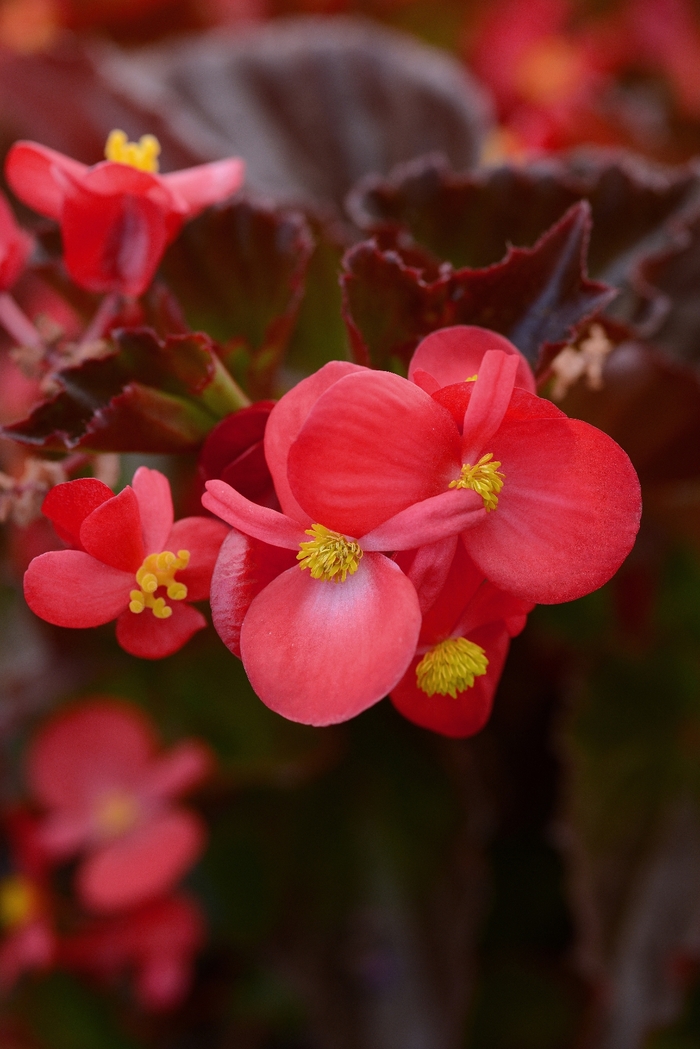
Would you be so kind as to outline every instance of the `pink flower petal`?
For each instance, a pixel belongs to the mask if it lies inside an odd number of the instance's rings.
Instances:
[[[436,543],[475,525],[486,517],[482,497],[472,490],[463,488],[449,490],[408,507],[361,538],[362,550],[373,551],[390,551],[414,549],[420,546]]]
[[[80,540],[85,551],[104,564],[123,571],[134,573],[140,568],[145,556],[138,500],[133,489],[127,486],[117,495],[101,504],[85,518],[80,528]]]
[[[380,554],[365,554],[356,573],[339,584],[312,579],[309,573],[295,566],[277,577],[253,600],[241,630],[241,649],[244,666],[255,691],[270,708],[290,720],[320,726],[344,721],[362,712],[383,697],[401,677],[414,652],[420,626],[420,612],[415,589],[395,564]]]
[[[166,476],[159,471],[142,466],[137,469],[133,477],[132,484],[138,503],[142,529],[144,550],[146,554],[167,550],[166,541],[173,525],[174,515],[170,484]]]
[[[143,777],[156,747],[150,724],[137,708],[107,697],[98,697],[73,708],[65,708],[44,725],[30,746],[27,758],[27,778],[35,798],[49,808],[64,811],[65,818],[77,818],[101,796],[116,789],[133,789]]]
[[[289,451],[312,408],[320,396],[340,379],[350,374],[368,370],[358,365],[343,361],[331,361],[309,377],[304,379],[287,392],[271,412],[265,432],[264,442],[265,454],[279,500],[284,513],[305,525],[312,523],[312,519],[300,507],[289,486],[287,471]]]
[[[490,450],[489,442],[502,423],[511,399],[518,362],[515,356],[505,354],[499,351],[488,351],[485,355],[464,418],[462,444],[462,461],[474,465],[481,455]]]
[[[475,562],[495,585],[529,602],[556,603],[572,600],[599,588],[612,576],[633,547],[642,508],[638,478],[626,454],[610,437],[587,423],[561,418],[506,421],[492,441],[494,457],[501,461],[505,480],[498,506],[483,522],[463,533],[463,541]]]
[[[187,218],[192,218],[207,206],[223,200],[235,193],[243,183],[245,174],[245,162],[238,158],[228,158],[218,161],[201,165],[160,176],[170,191],[176,195],[183,203]]]
[[[105,912],[130,908],[168,891],[197,860],[204,846],[205,830],[201,820],[185,809],[166,813],[146,823],[133,832],[101,848],[83,862],[77,873],[77,890],[84,905],[92,910]]]
[[[469,638],[482,647],[486,653],[489,663],[486,674],[476,678],[472,687],[453,698],[447,694],[429,696],[418,687],[416,681],[416,668],[422,656],[416,656],[402,679],[392,690],[390,696],[392,703],[403,715],[416,724],[453,738],[465,738],[479,732],[488,721],[510,642],[506,630],[495,627],[488,627],[473,632]]]
[[[77,628],[95,627],[115,619],[128,604],[130,591],[134,584],[134,575],[102,563],[82,550],[49,551],[33,559],[24,575],[24,592],[27,603],[34,613],[48,622],[58,626]]]
[[[212,579],[210,602],[214,626],[222,641],[240,659],[240,634],[242,623],[253,599],[278,575],[297,564],[295,552],[287,549],[268,545],[232,529],[222,545]]]
[[[47,493],[42,506],[42,513],[49,519],[60,538],[78,549],[82,549],[79,534],[82,523],[88,515],[100,505],[113,497],[114,493],[106,484],[94,478],[82,478],[57,485]]]
[[[527,360],[509,340],[494,331],[474,326],[459,325],[438,330],[430,334],[419,343],[410,362],[408,375],[410,380],[422,385],[417,373],[422,370],[430,375],[442,387],[461,382],[479,372],[484,354],[490,350],[496,350],[516,356],[519,360],[515,382],[517,386],[535,394],[535,380]]]
[[[305,541],[307,537],[303,528],[293,519],[267,507],[251,502],[220,479],[206,482],[206,492],[202,497],[202,503],[204,507],[243,533],[270,545],[298,550],[300,542]]]
[[[409,506],[447,490],[449,481],[458,475],[461,464],[459,435],[448,412],[418,387],[397,375],[367,370],[341,378],[318,399],[290,450],[288,472],[290,485],[297,500],[314,521],[350,536],[361,537]]]
[[[172,615],[166,619],[159,619],[147,609],[138,614],[126,609],[117,620],[116,635],[118,643],[130,654],[144,659],[161,659],[176,652],[198,631],[206,627],[207,622],[204,616],[191,605],[184,601],[168,602],[172,608]]]
[[[39,213],[60,221],[65,193],[65,182],[60,177],[60,172],[68,172],[76,179],[84,177],[88,170],[86,166],[47,147],[27,141],[19,141],[14,144],[8,154],[5,171],[8,182],[18,197]]]
[[[396,562],[413,584],[418,595],[421,611],[424,615],[433,604],[444,586],[456,552],[461,546],[457,536],[451,536],[446,539],[420,547],[418,550],[401,552],[395,557]]]
[[[190,560],[187,568],[178,571],[176,578],[188,587],[187,602],[206,600],[209,596],[212,575],[221,546],[230,530],[222,521],[201,517],[187,517],[176,522],[167,538],[163,548],[176,553],[182,548],[190,551]]]
[[[155,757],[139,786],[141,796],[161,800],[177,797],[198,784],[210,774],[214,766],[213,756],[208,747],[196,740],[186,740],[177,745],[164,756]]]
[[[56,951],[56,939],[52,930],[45,920],[37,920],[11,931],[0,945],[0,990],[7,993],[23,973],[27,970],[48,968],[52,964]]]

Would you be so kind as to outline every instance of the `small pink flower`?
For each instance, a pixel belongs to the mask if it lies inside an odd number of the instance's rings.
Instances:
[[[209,750],[196,740],[182,742],[165,755],[159,754],[151,723],[138,710],[118,700],[97,697],[73,708],[58,713],[35,738],[28,754],[27,777],[36,800],[48,811],[39,827],[40,840],[46,852],[58,861],[80,853],[86,855],[77,872],[77,891],[85,906],[96,911],[114,911],[133,907],[167,892],[196,861],[204,845],[205,829],[200,818],[188,810],[173,806],[173,799],[200,781],[211,769]]]
[[[169,482],[161,472],[142,467],[136,471],[132,484],[116,495],[97,479],[80,479],[55,486],[44,500],[43,510],[61,538],[75,549],[46,552],[32,561],[24,577],[25,598],[33,612],[54,625],[77,628],[95,627],[117,618],[117,641],[132,655],[153,659],[165,657],[180,649],[194,633],[207,625],[204,616],[188,602],[207,599],[216,556],[228,530],[220,522],[200,517],[184,518],[173,524],[173,508]]]
[[[53,926],[52,909],[48,888],[47,857],[38,840],[36,822],[25,810],[16,810],[6,815],[4,820],[10,855],[10,870],[0,878],[0,992],[10,990],[24,972],[37,969],[44,970],[51,968],[56,956],[56,938]]]
[[[92,292],[117,292],[132,296],[140,296],[149,285],[168,245],[175,239],[183,224],[209,205],[223,200],[241,187],[245,164],[235,157],[163,175],[158,174],[158,142],[151,136],[144,136],[139,144],[128,143],[122,132],[111,133],[105,152],[111,158],[89,167],[41,144],[27,141],[16,142],[7,156],[6,176],[15,193],[36,211],[59,222],[64,242],[66,268],[76,283]]]

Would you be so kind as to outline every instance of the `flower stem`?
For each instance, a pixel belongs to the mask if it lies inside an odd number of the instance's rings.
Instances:
[[[12,296],[5,292],[0,294],[0,323],[19,346],[45,349],[44,342],[35,326],[16,302]]]
[[[108,328],[111,321],[120,311],[122,303],[121,292],[113,292],[106,295],[103,299],[89,324],[85,330],[79,344],[84,345],[102,338]]]

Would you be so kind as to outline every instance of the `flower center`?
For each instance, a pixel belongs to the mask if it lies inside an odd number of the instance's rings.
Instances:
[[[95,821],[100,832],[104,837],[111,838],[119,836],[132,828],[137,821],[139,814],[139,806],[137,800],[130,794],[119,790],[109,794],[100,801],[95,810]]]
[[[475,677],[485,675],[489,662],[484,650],[478,645],[462,637],[447,639],[437,644],[427,652],[416,668],[417,686],[429,696],[437,694],[446,695],[456,698],[458,692],[462,692],[473,686]]]
[[[156,618],[165,619],[172,615],[172,609],[165,601],[163,597],[154,597],[155,591],[161,586],[167,587],[167,596],[174,601],[184,600],[187,596],[187,586],[175,580],[175,573],[188,565],[191,553],[187,550],[179,550],[177,556],[169,550],[148,555],[136,575],[136,581],[140,589],[131,591],[129,608],[134,613],[139,614],[149,607]]]
[[[498,501],[498,496],[503,486],[505,475],[497,469],[501,466],[500,461],[490,461],[494,457],[491,452],[481,457],[476,465],[464,464],[461,469],[460,477],[449,484],[448,488],[465,488],[474,490],[481,496],[484,502],[484,507],[487,512],[497,509]]]
[[[148,134],[141,136],[138,143],[129,141],[125,132],[118,128],[110,132],[105,147],[105,156],[107,160],[127,165],[142,171],[153,173],[157,173],[159,169],[158,157],[161,151],[160,144],[155,136]]]
[[[14,928],[27,923],[36,915],[38,902],[36,892],[30,881],[18,874],[7,876],[0,883],[0,926],[6,929]]]
[[[302,570],[309,568],[312,578],[337,583],[345,581],[348,575],[352,575],[357,571],[363,552],[356,541],[348,539],[340,533],[331,530],[320,524],[314,524],[310,529],[306,530],[306,534],[312,536],[312,540],[300,543],[300,551],[297,555]]]

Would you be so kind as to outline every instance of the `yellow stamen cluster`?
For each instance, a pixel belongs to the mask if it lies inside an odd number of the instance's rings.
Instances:
[[[476,465],[464,464],[461,469],[460,477],[449,484],[448,488],[465,488],[475,490],[482,498],[487,512],[497,509],[498,496],[503,486],[505,475],[497,469],[501,466],[500,461],[492,461],[493,453],[488,453],[481,457]]]
[[[155,136],[148,134],[141,136],[138,143],[129,141],[124,131],[116,129],[110,132],[105,147],[105,156],[107,160],[127,165],[142,171],[153,173],[157,173],[159,169],[158,157],[161,151],[160,144]]]
[[[131,829],[137,821],[139,814],[139,807],[135,798],[127,793],[118,791],[108,795],[101,800],[97,807],[95,814],[95,821],[101,833],[106,837],[117,837]]]
[[[482,647],[464,638],[448,638],[439,643],[427,652],[416,668],[417,686],[429,696],[437,694],[450,696],[455,699],[458,693],[464,691],[473,686],[475,677],[485,675],[489,662]]]
[[[337,583],[345,581],[348,575],[352,575],[357,571],[363,552],[356,541],[348,539],[340,533],[331,530],[320,524],[315,524],[305,533],[313,537],[311,541],[301,543],[297,558],[300,562],[300,569],[310,569],[312,578]]]
[[[0,927],[7,929],[13,928],[25,924],[33,918],[37,911],[37,901],[36,892],[30,882],[19,874],[8,876],[0,882]]]
[[[140,589],[131,591],[129,608],[133,612],[139,614],[149,607],[157,619],[166,619],[172,615],[172,608],[168,606],[163,597],[154,597],[156,590],[161,586],[167,587],[167,596],[174,601],[184,600],[187,596],[188,591],[185,585],[175,580],[175,573],[188,565],[191,553],[187,550],[179,550],[177,555],[169,551],[148,555],[136,575],[136,581]]]

